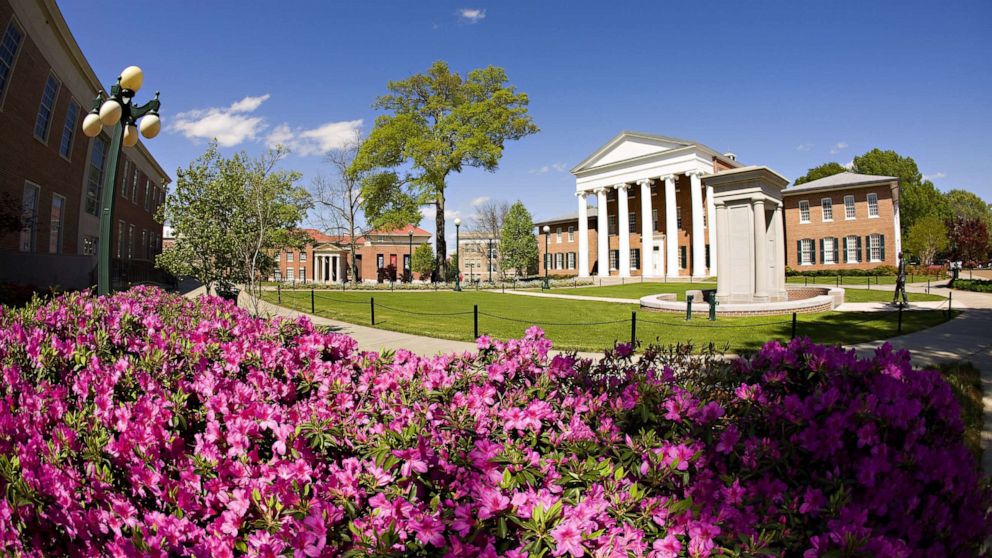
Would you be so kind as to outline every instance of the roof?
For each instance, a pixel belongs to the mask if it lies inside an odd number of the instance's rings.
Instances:
[[[583,171],[586,166],[628,138],[638,138],[679,145],[678,149],[696,147],[714,157],[733,167],[742,166],[737,160],[728,158],[723,154],[697,141],[635,131],[624,130],[571,169],[572,175]]]
[[[388,230],[376,230],[369,232],[367,236],[375,235],[378,236],[407,236],[412,231],[414,236],[423,237],[431,237],[430,233],[423,229],[409,224],[398,229]],[[305,228],[301,230],[308,235],[315,243],[346,243],[350,241],[350,235],[329,235],[317,229],[309,228]],[[361,236],[356,239],[356,243],[364,243],[365,237]]]
[[[703,181],[708,184],[732,183],[736,180],[745,180],[754,178],[760,176],[773,183],[777,183],[779,188],[784,188],[788,183],[788,179],[766,166],[749,165],[702,176]]]
[[[374,230],[369,232],[368,235],[393,236],[404,236],[409,234],[412,232],[414,236],[431,236],[430,232],[410,224],[408,224],[398,229],[388,230]]]
[[[572,221],[578,221],[578,215],[577,211],[572,213],[566,214],[551,218],[539,220],[534,222],[535,226],[552,223]],[[592,218],[598,215],[596,206],[587,206],[587,217]]]
[[[883,183],[898,181],[898,177],[879,175],[872,175],[849,172],[842,172],[783,190],[783,195],[801,192],[861,186],[865,185]]]

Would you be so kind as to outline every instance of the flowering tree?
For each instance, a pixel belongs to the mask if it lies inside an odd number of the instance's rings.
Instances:
[[[0,551],[5,556],[487,556],[805,556],[972,556],[989,531],[989,492],[979,484],[978,464],[961,443],[962,421],[951,388],[936,372],[912,370],[908,355],[884,347],[872,358],[798,339],[786,346],[771,342],[750,359],[731,362],[648,348],[636,363],[622,344],[597,363],[567,355],[549,356],[550,343],[536,327],[517,340],[478,339],[478,353],[422,358],[402,349],[389,356],[359,351],[350,337],[319,331],[307,320],[263,320],[217,298],[187,299],[145,287],[108,297],[68,294],[45,306],[0,313]]]

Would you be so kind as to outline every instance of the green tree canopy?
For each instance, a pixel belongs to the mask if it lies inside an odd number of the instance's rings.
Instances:
[[[816,180],[844,172],[850,170],[837,162],[829,162],[812,168],[808,169],[807,173],[795,180],[795,185],[799,185]]]
[[[352,167],[352,172],[365,174],[362,189],[366,216],[376,228],[391,228],[420,221],[420,205],[434,204],[436,211],[437,268],[446,276],[445,193],[448,176],[467,167],[476,167],[495,172],[502,157],[505,141],[518,139],[538,131],[527,111],[528,97],[510,85],[504,69],[491,66],[470,71],[466,76],[451,71],[445,62],[437,61],[424,73],[388,83],[389,93],[378,98],[374,106],[389,113],[377,117],[374,128],[362,145]]]
[[[518,201],[510,206],[504,221],[500,239],[500,267],[505,270],[514,270],[518,276],[525,275],[536,267],[538,259],[538,248],[531,215],[522,202]]]
[[[953,219],[977,219],[985,223],[988,228],[992,223],[992,207],[979,196],[966,190],[960,189],[952,189],[945,194],[948,210],[949,217]]]
[[[935,215],[926,215],[913,224],[909,229],[904,242],[906,249],[917,257],[922,265],[931,265],[936,255],[947,249],[949,243],[948,238],[948,232],[943,220]]]
[[[306,190],[295,185],[300,177],[299,172],[275,169],[285,153],[280,147],[253,159],[243,152],[226,159],[220,154],[215,142],[186,168],[177,169],[176,188],[159,209],[156,217],[159,222],[170,224],[175,230],[176,242],[157,257],[157,265],[178,276],[190,276],[210,286],[215,281],[247,284],[249,293],[254,294],[256,281],[272,267],[271,251],[276,248],[302,245],[305,237],[297,228],[310,206],[310,197]]]
[[[972,263],[983,263],[989,258],[989,232],[984,222],[979,219],[969,218],[958,218],[950,221],[949,236],[952,257],[960,261]]]
[[[433,250],[430,243],[425,243],[418,246],[415,250],[413,254],[411,266],[412,271],[420,275],[421,280],[429,279],[432,275],[435,269],[435,263]]]

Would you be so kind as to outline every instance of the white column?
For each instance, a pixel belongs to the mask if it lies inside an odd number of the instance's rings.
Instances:
[[[594,191],[597,195],[597,245],[598,275],[601,277],[609,277],[608,231],[607,212],[607,197],[605,188],[599,188]]]
[[[706,186],[706,200],[707,222],[709,249],[709,261],[710,265],[708,275],[716,278],[718,271],[717,236],[717,222],[715,217],[714,194],[713,186]]]
[[[630,250],[629,211],[627,191],[630,185],[623,183],[615,186],[618,197],[618,221],[619,255],[618,261],[619,269],[619,275],[622,277],[630,277]]]
[[[691,171],[685,174],[690,178],[690,189],[692,224],[691,234],[692,264],[692,276],[700,278],[705,277],[706,273],[705,266],[705,242],[703,232],[703,213],[702,196],[700,176],[702,172],[696,171]]]
[[[901,233],[901,226],[900,205],[898,199],[893,203],[894,209],[894,218],[893,222],[894,226],[894,243],[896,262],[898,266],[898,255],[902,252]]]
[[[651,187],[651,180],[647,179],[638,181],[640,188],[641,210],[641,272],[642,276],[650,276],[654,274],[653,259],[653,229]]]
[[[576,196],[578,200],[578,233],[579,237],[578,260],[578,277],[589,277],[589,263],[588,218],[586,196],[586,192],[577,192]]]
[[[720,259],[719,268],[725,276],[717,278],[717,294],[718,300],[726,300],[729,294],[729,285],[730,281],[729,274],[729,254],[725,251],[721,251],[717,254]],[[719,235],[718,241],[725,246],[729,244],[729,239],[727,221],[727,208],[725,204],[721,202],[715,206],[717,230]],[[711,250],[713,249],[711,244]]]
[[[767,243],[766,238],[766,224],[765,217],[764,200],[760,199],[752,200],[754,236],[755,255],[754,262],[755,276],[754,299],[757,301],[763,301],[767,300],[768,294],[767,288],[768,284],[767,274],[768,268],[766,250]]]
[[[675,179],[674,175],[668,175],[661,178],[665,185],[665,206],[666,236],[665,240],[667,257],[666,268],[667,276],[673,278],[678,277],[679,273],[678,250],[678,237],[675,188]]]
[[[773,225],[776,242],[775,247],[776,276],[774,283],[776,296],[784,296],[786,293],[784,267],[785,269],[785,242],[784,231],[783,204],[780,202],[775,208],[773,218]]]

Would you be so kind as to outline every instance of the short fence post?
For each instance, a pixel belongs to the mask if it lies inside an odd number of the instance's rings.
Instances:
[[[624,277],[621,276],[621,285],[623,285],[625,280],[624,281]]]
[[[839,275],[838,276],[838,286],[842,285],[843,283],[843,276]]]
[[[631,328],[630,343],[633,348],[636,344],[636,311],[631,311]]]
[[[839,273],[836,277],[836,286],[839,287],[840,285],[840,277]]]
[[[948,321],[951,317],[952,305],[952,299],[953,293],[949,291],[948,296],[948,304],[947,317]]]
[[[804,274],[804,287],[807,286],[808,286],[808,276],[805,276]]]
[[[279,283],[277,283],[277,303],[281,304],[281,288]]]
[[[694,297],[693,295],[686,295],[686,319],[687,321],[691,320],[692,310],[692,304]]]
[[[371,325],[374,326],[375,324],[375,312],[374,297],[370,297],[370,307],[371,321]]]
[[[315,314],[315,296],[314,289],[311,289],[311,314]]]
[[[867,285],[867,289],[870,290],[871,284],[871,276],[868,276]]]
[[[476,303],[473,307],[474,323],[474,339],[478,339],[479,335],[478,320],[478,306]]]
[[[898,322],[897,333],[900,334],[902,333],[903,309],[903,305],[899,303],[898,310]]]
[[[791,334],[791,339],[795,339],[797,334],[797,313],[793,311],[792,315]]]
[[[929,276],[928,275],[927,282],[927,292],[929,295],[930,291],[930,283],[931,281]]]

